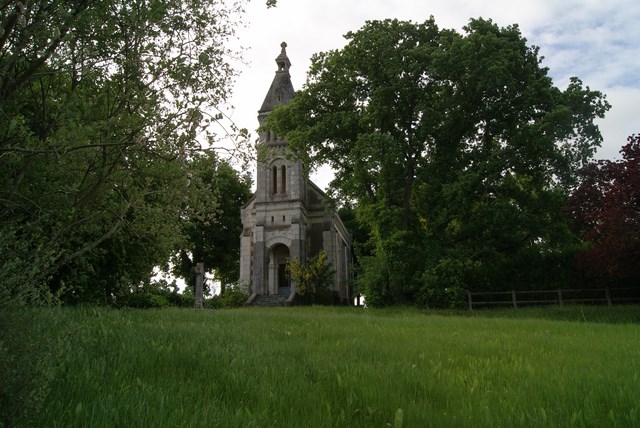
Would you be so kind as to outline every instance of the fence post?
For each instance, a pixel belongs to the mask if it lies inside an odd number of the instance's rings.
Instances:
[[[610,292],[610,288],[608,287],[606,287],[605,290],[606,297],[608,306],[611,306],[612,304],[611,296]]]
[[[557,290],[558,295],[559,305],[562,306],[563,306],[563,303],[562,290],[560,289]]]
[[[512,295],[513,307],[516,308],[517,308],[517,307],[516,291],[512,289]]]
[[[473,310],[472,295],[470,291],[468,289],[467,291],[468,302],[469,310],[471,311]]]

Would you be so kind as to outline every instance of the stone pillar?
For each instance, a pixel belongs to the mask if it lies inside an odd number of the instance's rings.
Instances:
[[[253,279],[253,289],[254,293],[259,294],[266,294],[265,291],[266,290],[265,285],[267,262],[266,264],[267,258],[265,246],[264,241],[254,242],[254,251],[253,258],[254,256]]]
[[[252,240],[253,236],[251,227],[245,227],[240,238],[240,283],[244,286],[249,286],[252,281],[251,272],[253,245]]]
[[[340,301],[346,301],[347,299],[346,280],[345,282],[344,267],[343,244],[339,234],[336,231],[335,236],[335,265],[334,267],[336,271],[337,281],[337,286],[338,294]]]
[[[338,267],[336,264],[336,250],[335,233],[330,216],[323,222],[323,249],[326,255],[328,262],[334,267],[334,276],[333,283],[330,288],[332,292],[337,293],[339,292],[339,276]]]
[[[258,294],[266,294],[267,263],[267,259],[264,227],[264,219],[258,219],[258,220],[254,229],[253,256],[253,293]]]
[[[195,301],[194,305],[195,309],[203,309],[203,293],[204,271],[204,267],[203,263],[197,263],[195,270],[196,275],[195,292]]]
[[[267,254],[267,265],[266,269],[268,273],[267,274],[267,280],[265,286],[266,292],[263,294],[278,294],[278,289],[276,277],[277,277],[277,262],[274,254]]]
[[[306,263],[306,240],[305,242],[306,233],[302,218],[298,215],[292,217],[291,230],[291,241],[289,249],[289,256],[291,260],[297,259],[302,263]],[[291,284],[292,289],[295,290],[298,284],[296,284],[292,279]]]

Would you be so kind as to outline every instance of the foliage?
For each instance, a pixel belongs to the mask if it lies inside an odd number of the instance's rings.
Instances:
[[[525,287],[535,287],[546,275],[533,269],[552,267],[577,245],[561,212],[569,188],[576,182],[576,171],[587,162],[602,139],[594,119],[602,117],[609,107],[602,93],[587,88],[575,77],[564,91],[554,86],[540,60],[538,47],[528,46],[516,25],[501,28],[486,19],[472,19],[462,33],[439,29],[432,18],[422,24],[392,20],[367,22],[360,30],[346,34],[348,43],[344,48],[314,55],[305,86],[290,104],[273,110],[265,126],[286,137],[294,153],[312,166],[326,162],[337,172],[333,184],[339,197],[356,208],[358,218],[369,230],[371,256],[380,263],[361,261],[364,270],[373,269],[372,276],[387,283],[374,284],[388,303],[420,302],[432,287],[503,288],[516,276]],[[446,266],[464,266],[462,273]]]
[[[169,301],[163,296],[149,292],[142,291],[138,291],[128,295],[125,301],[125,306],[132,308],[142,308],[142,309],[167,307],[169,305]]]
[[[468,259],[458,258],[444,258],[439,260],[438,264],[424,273],[423,276],[424,285],[419,294],[421,300],[426,306],[438,308],[452,308],[461,307],[466,296],[465,287],[468,282],[467,276],[475,269],[474,262]]]
[[[290,274],[296,290],[297,294],[303,296],[311,303],[326,303],[331,300],[330,292],[330,288],[334,281],[335,271],[330,262],[328,262],[325,252],[322,249],[319,253],[302,263],[298,258],[288,259],[286,269]]]
[[[349,204],[345,204],[338,209],[338,213],[341,219],[352,238],[352,248],[353,266],[358,267],[360,259],[372,255],[371,241],[369,235],[369,231],[367,225],[362,220],[358,218],[358,210]],[[363,294],[365,289],[365,284],[353,281],[351,295]]]
[[[391,293],[389,287],[389,281],[387,275],[387,264],[386,260],[382,254],[381,255],[360,257],[359,263],[356,267],[355,285],[366,297],[366,305],[373,307],[381,307],[389,305],[394,302],[394,297]]]
[[[62,328],[63,322],[57,310],[44,310],[38,311],[30,310],[14,306],[4,307],[0,312],[0,381],[0,427],[23,426],[34,426],[38,414],[46,404],[46,399],[50,391],[52,381],[60,376],[61,364],[67,351],[68,333]],[[53,330],[60,334],[50,334]]]
[[[5,1],[0,13],[0,229],[1,300],[32,300],[34,287],[46,287],[71,302],[107,303],[116,295],[123,294],[149,276],[153,267],[165,263],[182,240],[180,216],[184,199],[196,199],[188,180],[193,154],[204,146],[216,150],[216,123],[223,119],[216,108],[227,99],[233,72],[229,59],[235,57],[227,42],[233,36],[242,4],[232,0],[107,0],[98,2],[82,0],[43,0],[27,2]],[[232,126],[228,135],[242,140],[247,133]]]
[[[566,315],[556,315],[559,308],[544,308],[563,322],[544,320],[544,314],[525,310],[494,311],[467,311],[464,316],[438,314],[451,312],[398,309],[384,310],[355,308],[317,307],[204,311],[166,309],[156,311],[67,308],[63,312],[66,329],[74,330],[63,371],[57,376],[43,408],[33,415],[31,426],[182,426],[235,427],[248,426],[377,427],[391,425],[400,413],[405,427],[460,426],[491,427],[537,426],[557,427],[580,426],[637,426],[640,409],[637,375],[640,371],[639,326],[585,322],[578,308],[561,308]],[[637,323],[638,306],[630,308],[583,308],[587,321],[601,313],[613,320],[618,309]],[[58,324],[40,333],[46,337],[56,336],[64,325]]]
[[[226,288],[224,292],[219,295],[214,296],[206,301],[205,302],[205,308],[218,309],[225,309],[242,307],[250,295],[246,291],[246,289],[238,284],[229,284]]]
[[[167,300],[170,306],[185,308],[194,308],[194,302],[195,298],[193,294],[189,292],[180,293],[176,291],[171,292],[166,294],[162,294]]]
[[[242,224],[240,216],[240,209],[251,197],[251,177],[247,175],[240,175],[229,163],[219,159],[212,153],[195,156],[191,163],[190,186],[197,187],[198,200],[189,200],[183,207],[182,228],[185,239],[180,251],[173,259],[173,273],[178,276],[184,278],[189,287],[195,287],[195,264],[203,262],[206,272],[214,273],[214,277],[221,282],[223,295],[226,290],[226,285],[238,279],[239,275],[240,243],[239,237],[242,232]]]
[[[244,288],[236,284],[232,284],[227,287],[225,291],[221,296],[220,302],[222,308],[234,308],[243,306],[247,300],[249,296]]]
[[[628,138],[628,142],[621,150],[622,159],[617,161],[604,160],[587,165],[581,172],[581,183],[573,192],[567,204],[567,210],[572,220],[573,230],[586,242],[586,247],[577,256],[578,267],[597,285],[636,286],[640,283],[640,267],[638,263],[640,259],[640,135],[633,135]]]

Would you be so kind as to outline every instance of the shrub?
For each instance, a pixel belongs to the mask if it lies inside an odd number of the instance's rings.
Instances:
[[[243,306],[247,299],[248,299],[248,295],[244,289],[244,288],[237,284],[233,284],[227,286],[224,293],[219,296],[220,302],[220,307],[227,308],[232,308],[239,307]]]
[[[166,297],[167,301],[170,306],[189,308],[194,307],[194,296],[189,293],[179,293],[175,291],[167,294]]]
[[[204,309],[218,309],[222,307],[221,304],[221,296],[219,295],[215,295],[212,297],[204,300],[204,304],[203,305]]]
[[[204,309],[214,309],[235,308],[243,306],[249,296],[245,288],[237,284],[226,285],[225,290],[222,294],[214,296],[204,301]]]
[[[419,303],[423,304],[430,307],[452,309],[464,306],[465,286],[465,277],[476,265],[474,262],[463,258],[443,258],[437,265],[423,274],[423,285],[419,293]]]
[[[309,259],[307,262],[303,263],[298,259],[288,260],[287,265],[287,270],[296,286],[297,294],[304,296],[307,303],[331,303],[331,297],[330,287],[334,279],[335,271],[332,266],[327,260],[325,252],[321,250],[317,255]]]
[[[135,292],[126,297],[125,306],[133,308],[160,308],[169,306],[168,300],[164,296],[142,291],[144,292]]]
[[[356,276],[356,287],[364,291],[367,305],[373,307],[381,307],[395,303],[389,286],[387,270],[387,263],[385,255],[376,255],[374,256],[361,257],[359,269]]]

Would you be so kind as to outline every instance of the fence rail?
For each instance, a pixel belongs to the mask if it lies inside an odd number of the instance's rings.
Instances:
[[[476,307],[508,306],[512,307],[556,304],[562,306],[568,303],[607,304],[608,305],[630,303],[640,303],[640,288],[607,288],[594,289],[565,289],[541,290],[489,292],[467,292],[468,306],[471,311]]]

